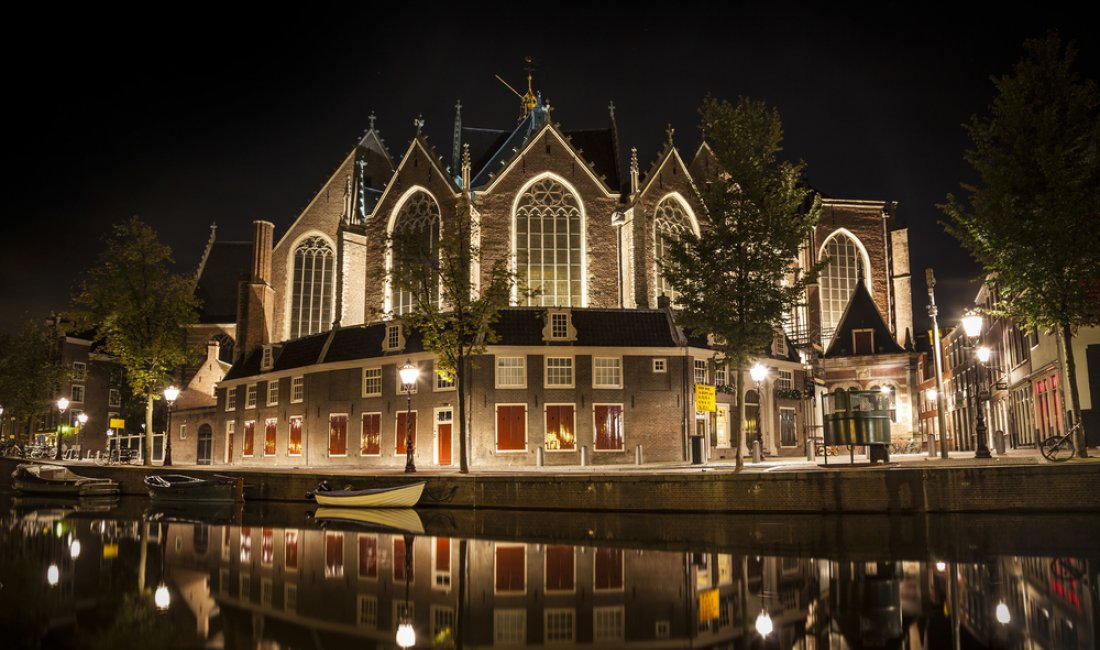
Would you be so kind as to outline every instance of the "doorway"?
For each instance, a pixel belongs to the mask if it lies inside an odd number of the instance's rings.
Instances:
[[[205,423],[199,426],[197,444],[197,464],[202,465],[208,465],[212,464],[212,427]]]
[[[453,408],[435,408],[435,445],[436,465],[449,466],[453,464],[452,453],[452,440]]]

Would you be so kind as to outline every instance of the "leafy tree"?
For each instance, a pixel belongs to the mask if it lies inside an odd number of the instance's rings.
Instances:
[[[0,403],[4,408],[3,417],[9,421],[13,418],[30,432],[33,420],[37,416],[51,411],[52,407],[49,398],[63,377],[63,370],[59,363],[58,335],[55,329],[28,319],[16,333],[0,335],[0,348],[5,352],[0,358]]]
[[[172,261],[170,248],[158,241],[155,231],[136,217],[114,226],[94,267],[89,270],[74,300],[77,310],[73,317],[78,324],[93,329],[97,338],[103,341],[105,351],[117,357],[127,372],[127,378],[135,396],[140,396],[145,401],[145,443],[144,464],[152,464],[152,421],[154,402],[171,379],[173,371],[187,363],[191,355],[186,346],[182,327],[196,320],[197,304],[190,278],[172,273],[170,267]]]
[[[472,359],[485,351],[485,345],[497,339],[492,327],[502,309],[509,304],[512,288],[516,283],[515,275],[508,267],[506,260],[498,260],[487,268],[481,268],[481,254],[473,219],[475,207],[469,194],[463,191],[457,201],[456,219],[444,225],[436,246],[419,231],[409,232],[396,231],[389,241],[393,255],[394,287],[411,293],[413,310],[402,317],[406,324],[420,333],[424,347],[437,355],[437,372],[455,381],[459,412],[458,457],[461,472],[469,472],[467,446],[467,399]]]
[[[963,156],[979,175],[978,183],[961,185],[968,195],[964,200],[950,194],[942,208],[948,216],[948,229],[995,280],[1003,300],[993,313],[1014,320],[1022,326],[1056,331],[1060,336],[1064,348],[1074,421],[1079,421],[1080,401],[1071,343],[1078,327],[1100,323],[1100,118],[1100,93],[1094,81],[1081,79],[1074,67],[1076,49],[1053,33],[1044,38],[1025,41],[1026,54],[1009,75],[992,78],[997,93],[985,116],[973,116],[965,127],[974,145]],[[1074,441],[1078,456],[1085,457],[1085,436],[1080,430]]]
[[[761,102],[742,97],[735,106],[727,101],[707,97],[701,109],[702,128],[713,149],[720,171],[702,187],[701,197],[705,212],[699,237],[689,231],[673,242],[661,271],[678,293],[679,322],[691,330],[712,334],[721,363],[729,363],[736,377],[738,416],[733,423],[737,469],[744,467],[740,452],[745,414],[746,373],[748,361],[770,343],[783,317],[804,300],[806,287],[819,273],[819,266],[799,271],[796,263],[800,250],[820,214],[820,200],[803,182],[804,164],[781,161],[782,129],[778,111]]]

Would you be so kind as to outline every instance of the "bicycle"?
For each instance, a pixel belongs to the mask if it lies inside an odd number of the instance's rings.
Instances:
[[[919,453],[921,450],[921,443],[915,439],[908,439],[890,443],[889,448],[889,453],[893,455],[898,454],[908,454]]]
[[[139,454],[137,450],[126,448],[113,448],[105,455],[100,455],[95,458],[95,463],[100,466],[115,464],[134,464],[139,458]]]
[[[1040,450],[1043,456],[1048,460],[1052,462],[1063,462],[1068,460],[1073,457],[1075,452],[1074,435],[1080,430],[1082,423],[1078,422],[1064,434],[1060,435],[1053,435],[1043,440],[1040,445]]]

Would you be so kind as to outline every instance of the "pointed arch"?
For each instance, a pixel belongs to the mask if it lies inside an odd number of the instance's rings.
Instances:
[[[439,204],[434,195],[426,187],[415,185],[407,190],[396,203],[387,220],[386,237],[391,239],[395,232],[409,233],[420,232],[428,248],[433,251],[438,249],[441,230],[441,220]],[[392,246],[387,244],[385,262],[384,313],[399,316],[411,312],[414,307],[412,293],[397,288],[393,273],[400,273],[400,269],[395,270]]]
[[[526,300],[528,305],[587,307],[586,219],[584,206],[575,188],[563,178],[550,172],[543,172],[526,182],[514,199],[512,211],[511,261],[521,283],[539,294]],[[518,291],[513,288],[513,301],[518,300]]]
[[[872,286],[869,256],[865,247],[858,237],[845,228],[838,228],[827,237],[818,251],[818,259],[829,259],[819,278],[821,315],[821,335],[823,345],[827,348],[831,341],[842,316],[855,290],[859,276],[859,268],[862,264],[864,282],[868,287]]]
[[[335,284],[336,248],[332,239],[320,231],[307,231],[297,238],[289,248],[287,265],[288,275],[287,285],[290,289],[287,293],[287,338],[291,339],[326,331],[331,328],[335,298]]]
[[[679,192],[668,192],[657,202],[653,215],[653,262],[652,275],[656,296],[667,295],[673,304],[677,303],[680,294],[670,286],[664,277],[661,269],[671,243],[689,229],[698,237],[701,233],[698,221],[691,207]]]

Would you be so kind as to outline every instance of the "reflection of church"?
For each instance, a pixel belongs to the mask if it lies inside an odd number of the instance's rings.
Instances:
[[[663,297],[676,298],[658,270],[669,240],[705,220],[697,188],[715,169],[708,144],[681,151],[670,130],[656,159],[644,170],[632,151],[624,170],[613,107],[605,128],[568,130],[550,120],[550,107],[530,93],[518,126],[502,130],[465,127],[457,113],[449,162],[429,145],[418,120],[407,147],[391,153],[374,123],[285,233],[257,220],[252,244],[210,240],[197,279],[204,298],[204,323],[190,332],[196,342],[219,338],[172,421],[198,434],[197,446],[178,440],[173,453],[217,464],[397,466],[403,462],[405,426],[413,427],[418,465],[455,465],[456,410],[454,386],[434,372],[433,355],[423,351],[418,334],[401,326],[411,299],[392,284],[393,263],[384,242],[393,231],[416,232],[434,241],[453,221],[460,192],[473,190],[482,271],[503,258],[538,295],[507,309],[496,326],[497,338],[475,365],[470,388],[470,466],[532,466],[543,449],[546,465],[619,464],[684,460],[692,433],[706,436],[710,458],[732,457],[730,415],[738,413],[727,368],[715,365],[705,339],[683,333]],[[822,220],[803,250],[804,264],[828,255],[830,262],[819,284],[758,357],[771,370],[760,390],[749,393],[749,428],[773,455],[800,455],[821,417],[812,418],[809,394],[824,387],[890,387],[896,401],[895,434],[910,431],[911,355],[904,349],[912,323],[906,230],[897,227],[893,202],[825,199]],[[408,414],[396,371],[408,359],[422,371]],[[696,411],[694,384],[717,385],[715,411]],[[216,360],[232,344],[233,369]]]

